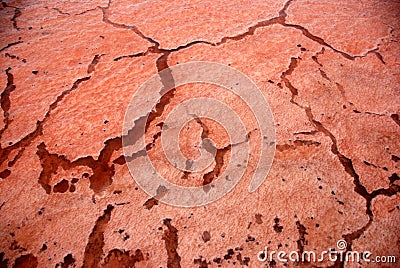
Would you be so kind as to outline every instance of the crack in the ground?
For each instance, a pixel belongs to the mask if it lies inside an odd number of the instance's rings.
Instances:
[[[220,149],[217,149],[215,156],[215,167],[209,172],[204,174],[203,177],[203,188],[206,193],[210,190],[210,186],[209,184],[215,180],[220,176],[222,171],[222,167],[224,166],[225,161],[224,159],[226,154],[231,152],[232,145],[230,144],[225,147]]]
[[[290,90],[292,95],[291,98],[291,102],[294,102],[294,97],[298,95],[298,91],[291,83],[287,77],[288,76],[290,76],[298,65],[301,58],[298,58],[292,57],[290,61],[289,67],[281,74],[281,79],[289,90]]]
[[[256,128],[247,134],[244,141],[236,143],[232,143],[222,148],[216,148],[215,158],[214,156],[215,165],[213,169],[203,175],[203,191],[208,192],[211,188],[210,184],[220,176],[225,162],[225,155],[230,153],[232,148],[233,147],[249,141],[250,136],[252,132],[256,130]],[[203,140],[209,138],[209,128],[204,124],[200,118],[196,117],[195,119],[198,124],[202,127],[201,139]],[[190,173],[188,172],[184,172],[183,179],[186,179]]]
[[[56,11],[60,14],[62,15],[66,15],[70,16],[71,14],[67,12],[65,12],[58,8],[51,8],[51,10],[55,10]],[[46,7],[44,8],[48,9],[50,8]]]
[[[25,150],[25,147],[22,147],[11,161],[8,162],[7,166],[9,167],[13,167],[15,164],[20,158]]]
[[[11,19],[14,30],[15,28],[18,32],[20,29],[17,25],[17,18],[22,15],[22,13],[19,8],[14,8],[14,14],[12,18]]]
[[[103,8],[100,6],[96,6],[96,7],[89,9],[83,11],[75,14],[75,15],[80,16],[78,15],[82,15],[95,10]]]
[[[12,120],[12,119],[9,118],[9,110],[11,106],[10,95],[16,88],[15,84],[14,83],[14,77],[12,73],[11,72],[11,68],[7,68],[5,71],[7,76],[7,83],[5,88],[1,94],[0,97],[0,102],[3,113],[4,118],[3,119],[4,125],[3,129],[0,130],[0,137],[1,139],[3,133],[8,127]],[[1,146],[0,144],[0,148],[1,150]]]
[[[296,225],[299,235],[299,239],[296,241],[299,253],[299,256],[302,256],[304,251],[304,247],[307,243],[306,238],[305,240],[305,235],[309,234],[307,232],[307,231],[306,227],[298,220],[297,222],[296,220]]]
[[[365,54],[361,55],[352,55],[343,51],[337,49],[331,45],[327,43],[324,39],[313,34],[307,29],[304,27],[300,25],[294,24],[289,24],[285,22],[281,26],[292,28],[294,28],[301,31],[303,35],[310,39],[311,40],[321,45],[329,48],[333,51],[340,54],[341,55],[347,59],[352,60],[354,60],[358,58],[363,58],[367,56],[369,54],[373,53],[384,63],[382,55],[378,53],[379,47],[376,47],[372,49],[367,51]]]
[[[103,248],[105,244],[104,239],[104,232],[107,226],[107,225],[111,218],[111,214],[114,208],[112,205],[108,205],[103,214],[97,220],[90,235],[89,234],[88,242],[85,249],[83,260],[83,268],[88,267],[100,267],[100,263],[104,254]]]
[[[156,65],[158,73],[160,77],[163,88],[160,92],[161,98],[147,118],[146,127],[146,131],[154,120],[162,115],[166,107],[171,101],[171,100],[175,95],[176,91],[174,77],[173,79],[172,73],[168,65],[168,58],[170,54],[169,52],[164,52],[156,61]],[[162,130],[163,125],[161,125]],[[164,70],[164,72],[160,72]]]
[[[10,54],[10,53],[7,52],[3,55],[6,57],[7,57],[11,59],[21,60],[21,62],[26,63],[27,61],[24,57],[22,60],[19,56]]]
[[[105,55],[106,54],[96,54],[93,59],[91,63],[90,63],[88,67],[87,72],[89,74],[95,71],[96,66],[99,62],[101,57]]]
[[[319,65],[321,67],[323,67],[323,65],[319,62],[318,57],[319,55],[323,55],[325,52],[325,47],[322,47],[320,51],[316,52],[315,55],[314,55],[311,57],[313,61]]]
[[[363,162],[362,160],[363,164],[365,164],[367,166],[371,166],[375,168],[381,169],[385,171],[388,171],[388,168],[386,167],[384,167],[377,165],[374,164],[364,160]]]
[[[13,46],[17,45],[21,43],[23,43],[23,41],[19,40],[20,41],[13,42],[8,44],[0,49],[0,53],[1,52]]]
[[[6,8],[7,7],[15,9],[19,7],[13,6],[15,5],[10,5],[10,4],[5,2],[2,0],[1,2],[0,0],[1,6],[2,4],[2,8],[1,7],[0,10],[3,10],[1,9],[4,8]]]
[[[178,245],[178,231],[171,223],[172,219],[167,218],[163,220],[163,224],[168,228],[164,232],[162,238],[162,240],[164,240],[168,258],[167,261],[167,267],[170,268],[179,268],[181,267],[180,260],[181,262],[181,258],[179,255],[177,251]]]
[[[143,205],[146,209],[150,210],[151,209],[156,205],[158,205],[158,201],[157,197],[152,197],[147,200],[146,201]]]
[[[280,152],[286,151],[289,150],[294,150],[298,148],[298,147],[302,147],[306,146],[308,147],[313,146],[318,147],[322,144],[319,142],[318,142],[311,140],[296,140],[292,142],[294,143],[292,144],[277,144],[276,146],[276,150]]]
[[[214,158],[215,164],[214,169],[208,172],[203,175],[203,183],[202,183],[204,191],[207,192],[211,189],[209,184],[216,179],[221,175],[222,168],[224,164],[225,160],[224,159],[226,154],[230,152],[232,147],[231,143],[223,148],[216,149],[215,160]],[[202,130],[201,137],[202,140],[210,138],[209,137],[209,129],[206,124],[204,124],[200,118],[196,117],[195,119],[197,123],[201,126]],[[189,172],[185,172],[183,176],[185,179],[190,174]]]

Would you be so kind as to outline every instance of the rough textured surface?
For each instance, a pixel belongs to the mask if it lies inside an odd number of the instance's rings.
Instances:
[[[257,253],[263,249],[301,252],[311,250],[318,252],[334,247],[340,238],[347,242],[347,250],[370,251],[376,256],[395,256],[400,262],[400,208],[399,191],[400,131],[399,26],[400,6],[398,1],[347,0],[336,3],[332,1],[220,1],[1,1],[0,12],[1,119],[0,124],[0,267],[259,267],[267,265],[257,261]],[[273,166],[264,184],[252,195],[246,190],[257,161],[257,131],[254,119],[237,96],[215,86],[200,84],[181,86],[165,95],[150,116],[146,130],[147,150],[155,166],[173,182],[184,186],[205,185],[218,177],[225,168],[230,158],[230,145],[225,130],[212,120],[193,120],[182,130],[180,144],[183,155],[196,158],[199,152],[196,147],[203,137],[215,140],[218,152],[215,162],[205,171],[191,174],[177,170],[168,163],[162,152],[160,133],[166,116],[180,103],[190,98],[203,96],[218,99],[233,107],[244,120],[252,151],[244,177],[234,189],[223,198],[207,206],[187,209],[168,206],[150,197],[137,186],[122,158],[121,130],[125,111],[132,95],[148,78],[167,67],[191,61],[210,61],[232,66],[251,78],[261,90],[273,113],[276,127],[277,148]],[[317,266],[354,267],[353,263],[324,261]],[[312,264],[288,262],[288,266],[308,266]],[[283,266],[278,262],[270,262],[269,266]]]

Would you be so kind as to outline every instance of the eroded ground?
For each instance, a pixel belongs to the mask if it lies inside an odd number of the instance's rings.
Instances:
[[[319,252],[335,247],[339,239],[347,241],[347,250],[370,251],[376,256],[394,255],[400,263],[400,197],[399,193],[400,127],[399,31],[400,3],[396,1],[353,0],[339,1],[221,1],[98,1],[85,2],[59,1],[2,1],[0,19],[1,84],[0,223],[0,267],[246,267],[283,266],[277,262],[262,263],[256,259],[262,249],[303,252],[312,250]],[[276,153],[272,168],[265,182],[255,193],[248,194],[247,187],[257,161],[256,153],[251,154],[245,175],[232,192],[212,204],[196,208],[179,208],[166,205],[149,196],[138,187],[129,172],[122,155],[121,134],[124,114],[132,96],[139,86],[156,73],[170,66],[191,61],[213,61],[234,67],[252,79],[264,95],[274,116],[276,129]],[[182,101],[198,96],[212,97],[231,104],[245,119],[250,142],[258,137],[253,119],[235,96],[218,87],[206,85],[188,85],[174,89],[164,96],[149,117],[146,127],[149,154],[160,171],[176,183],[184,185],[203,185],[215,180],[227,165],[231,148],[225,132],[211,121],[203,120],[190,122],[181,135],[184,155],[196,157],[196,145],[206,136],[217,141],[217,157],[210,168],[201,173],[186,174],[166,164],[159,138],[166,115]],[[316,266],[353,267],[360,264],[324,261]],[[309,266],[313,264],[288,262],[288,266]],[[258,146],[250,143],[255,153]]]

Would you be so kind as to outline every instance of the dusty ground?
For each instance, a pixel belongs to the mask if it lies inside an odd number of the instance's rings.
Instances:
[[[398,267],[400,260],[400,182],[399,178],[400,142],[400,83],[399,72],[400,2],[375,0],[317,1],[134,1],[3,1],[0,12],[1,92],[0,211],[0,267],[182,267],[283,266],[277,261],[262,263],[256,257],[262,249],[303,252],[313,250],[319,252],[335,247],[340,238],[347,242],[346,250],[369,251],[375,256],[397,256],[397,264],[369,264],[370,267]],[[255,193],[248,193],[247,188],[256,160],[252,154],[244,177],[231,193],[212,204],[196,208],[178,208],[158,202],[139,188],[129,173],[122,155],[121,132],[125,111],[133,94],[148,78],[169,66],[198,60],[217,62],[236,68],[255,82],[268,102],[275,120],[277,144],[273,166],[265,182]],[[227,164],[230,150],[223,131],[211,122],[191,122],[183,134],[181,146],[184,154],[196,156],[195,146],[206,128],[210,137],[216,139],[219,155],[210,171],[197,174],[183,174],[166,165],[162,157],[158,136],[166,115],[180,102],[194,96],[214,97],[235,105],[235,97],[218,88],[205,85],[190,85],[178,88],[163,97],[149,118],[147,130],[149,154],[162,171],[178,183],[200,185],[216,179]],[[356,267],[354,263],[324,261],[316,266]],[[310,264],[289,262],[287,266],[311,266]],[[238,103],[239,114],[247,114]]]

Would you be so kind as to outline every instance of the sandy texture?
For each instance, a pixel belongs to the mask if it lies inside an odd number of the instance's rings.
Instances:
[[[303,252],[312,250],[319,252],[335,247],[338,240],[347,241],[346,250],[369,251],[375,256],[395,256],[400,263],[400,90],[399,1],[324,1],[133,1],[1,1],[0,14],[1,117],[0,130],[0,267],[283,267],[279,261],[259,262],[256,255],[263,249]],[[203,172],[189,173],[175,169],[164,156],[160,137],[166,116],[181,102],[197,97],[215,98],[231,106],[243,119],[252,150],[244,177],[234,189],[221,199],[206,206],[194,208],[179,208],[164,204],[149,196],[138,186],[130,174],[123,155],[121,134],[125,112],[132,96],[145,81],[167,67],[193,61],[211,61],[234,67],[253,80],[270,106],[276,126],[276,150],[274,162],[266,180],[255,193],[246,191],[257,164],[259,131],[255,119],[237,96],[217,86],[202,84],[192,84],[175,88],[164,96],[150,114],[146,128],[147,151],[156,168],[172,182],[185,186],[202,186],[214,181],[226,169],[232,146],[223,127],[211,120],[192,120],[180,133],[180,146],[185,156],[195,158],[199,156],[198,145],[205,136],[214,140],[218,152],[212,164]],[[326,261],[318,263],[290,262],[286,266],[355,267],[355,263]]]

